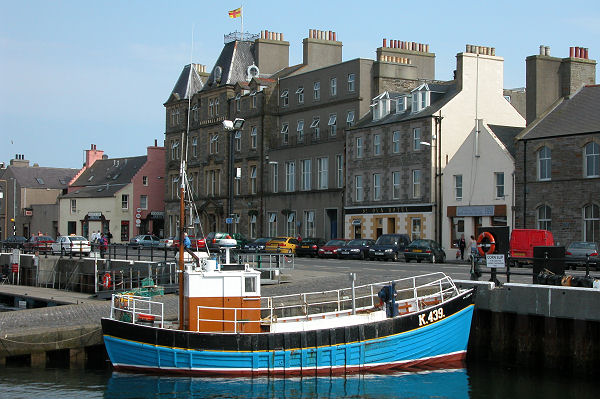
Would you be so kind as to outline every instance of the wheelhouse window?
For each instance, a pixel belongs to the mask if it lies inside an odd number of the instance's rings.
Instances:
[[[537,152],[538,168],[538,180],[542,181],[551,180],[551,151],[548,147],[544,146]]]
[[[585,177],[589,178],[600,177],[600,146],[597,144],[599,143],[591,142],[585,145]]]

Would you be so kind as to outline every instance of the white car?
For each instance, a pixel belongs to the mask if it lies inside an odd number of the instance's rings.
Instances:
[[[52,252],[54,254],[60,254],[64,255],[70,253],[81,253],[85,255],[89,255],[91,251],[90,243],[85,237],[81,236],[73,235],[67,236],[59,236],[51,246]]]

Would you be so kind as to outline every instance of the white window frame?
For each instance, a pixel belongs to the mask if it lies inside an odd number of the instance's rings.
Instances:
[[[209,117],[213,117],[214,115],[214,101],[213,99],[209,99],[209,113],[208,111]]]
[[[399,199],[400,197],[400,188],[401,190],[400,181],[400,171],[393,171],[392,174],[392,199]]]
[[[286,162],[285,163],[285,168],[286,178],[285,191],[288,192],[294,192],[295,190],[295,161],[288,161]]]
[[[504,172],[495,172],[494,174],[495,190],[495,194],[497,199],[504,199],[505,197],[505,177]]]
[[[251,129],[251,147],[252,149],[256,149],[257,147],[257,128],[256,126],[252,126]]]
[[[249,219],[249,232],[250,238],[254,238],[255,240],[257,233],[257,219],[256,215],[251,215]]]
[[[289,91],[288,89],[284,89],[281,94],[280,97],[282,101],[282,107],[287,107],[289,104]]]
[[[256,90],[253,90],[250,94],[251,99],[252,97],[252,107],[254,110],[257,106],[257,94]]]
[[[241,152],[242,148],[242,132],[240,131],[235,131],[234,133],[235,151],[237,152]]]
[[[348,79],[347,81],[348,85],[348,92],[354,92],[355,90],[355,75],[354,73],[350,73],[349,75],[348,73]]]
[[[342,188],[344,184],[344,170],[343,155],[341,154],[337,154],[336,157],[336,184],[337,188]]]
[[[73,214],[77,213],[77,203],[76,199],[71,199],[70,202],[70,213]]]
[[[320,117],[318,116],[314,116],[313,119],[312,124],[311,122],[310,128],[313,129],[313,140],[316,140],[320,138],[320,126],[319,128],[320,122]]]
[[[589,242],[598,242],[600,238],[600,207],[596,204],[592,203],[587,205],[582,209],[583,213],[583,240]]]
[[[277,232],[277,212],[269,212],[268,215],[268,222],[269,236],[271,237],[275,237],[278,235]]]
[[[584,177],[589,178],[595,178],[600,177],[600,145],[595,142],[590,142],[585,145],[584,150]]]
[[[413,150],[417,151],[421,150],[421,146],[420,141],[421,143],[421,128],[417,127],[413,128]]]
[[[277,193],[278,191],[278,166],[280,166],[276,163],[272,164],[271,163],[272,169],[272,181],[271,179],[272,187],[272,191],[273,193]]]
[[[311,190],[311,174],[312,164],[311,159],[305,159],[300,161],[301,171],[301,178],[300,191],[307,191]]]
[[[148,176],[143,176],[142,178],[142,182],[143,186],[148,186]]]
[[[542,146],[536,153],[537,163],[538,181],[551,181],[551,161],[552,157],[550,148],[546,146]]]
[[[331,113],[333,114],[329,114],[328,126],[329,128],[329,135],[332,137],[336,136],[337,132],[337,114],[335,113]]]
[[[140,195],[140,208],[144,210],[147,210],[148,208],[148,196],[146,195]]]
[[[197,141],[198,141],[196,136],[192,137],[192,157],[196,158],[197,156]]]
[[[313,98],[315,101],[319,101],[320,99],[320,81],[316,81],[318,82],[314,82],[313,87]]]
[[[304,121],[303,119],[299,119],[297,122],[297,142],[303,142],[304,140]]]
[[[358,159],[363,158],[364,155],[363,138],[362,136],[359,136],[355,138],[356,150],[356,158]]]
[[[297,236],[296,229],[296,213],[295,211],[291,211],[288,215],[286,221],[286,228],[287,236],[295,237]]]
[[[417,169],[412,171],[412,190],[413,198],[420,198],[421,196],[421,171]]]
[[[129,208],[129,195],[127,194],[122,194],[121,197],[121,209],[124,210],[128,210]]]
[[[360,202],[364,201],[364,193],[363,180],[363,176],[361,175],[356,175],[355,178],[355,200],[356,202]]]
[[[284,144],[288,144],[289,142],[289,125],[286,121],[285,123],[282,123],[281,131],[282,143]]]
[[[392,149],[393,153],[399,153],[400,151],[400,131],[393,131],[392,136]]]
[[[454,186],[455,200],[460,201],[462,200],[463,196],[463,176],[464,175],[460,174],[458,175],[454,175]]]
[[[297,90],[296,91],[298,104],[303,104],[304,102],[304,90],[303,86],[299,86]]]
[[[382,194],[381,185],[381,174],[379,173],[375,173],[372,175],[373,179],[373,200],[376,201],[380,201],[381,199],[381,192]]]
[[[330,77],[330,94],[332,97],[337,95],[337,79],[336,77],[332,77],[331,79]]]
[[[354,125],[355,114],[353,110],[349,110],[351,111],[347,111],[347,115],[346,122],[347,127],[350,127]]]
[[[317,159],[317,188],[321,190],[328,188],[328,167],[329,157],[321,157]]]
[[[550,231],[552,227],[551,224],[551,217],[552,209],[546,203],[536,208],[536,223],[539,229],[544,229]]]
[[[373,137],[373,154],[374,156],[378,156],[381,155],[381,135],[379,134],[374,134]]]
[[[313,210],[305,210],[304,213],[303,221],[304,229],[304,237],[314,237],[315,235],[315,211]]]

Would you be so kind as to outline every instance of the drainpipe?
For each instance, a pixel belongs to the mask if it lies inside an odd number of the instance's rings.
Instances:
[[[527,147],[526,145],[527,141],[523,140],[524,149],[523,150],[524,153],[523,158],[523,221],[522,228],[526,228],[527,224],[526,223],[526,209],[527,181],[526,169],[527,159]]]

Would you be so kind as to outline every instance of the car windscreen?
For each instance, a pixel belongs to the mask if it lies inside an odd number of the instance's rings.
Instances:
[[[395,245],[397,241],[397,239],[396,237],[388,236],[382,236],[378,238],[376,242],[377,245]]]
[[[87,241],[87,239],[81,236],[72,236],[68,238],[72,241]]]
[[[357,239],[349,241],[346,245],[349,246],[361,246],[366,244],[367,243],[363,240]]]
[[[346,242],[342,240],[330,240],[324,245],[329,246],[342,246],[346,244]]]
[[[411,247],[427,247],[429,246],[429,242],[424,240],[415,240],[408,246]]]
[[[571,248],[578,249],[596,249],[596,244],[592,242],[575,242],[570,245]]]

